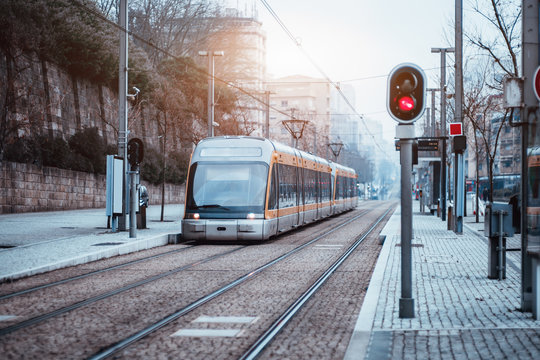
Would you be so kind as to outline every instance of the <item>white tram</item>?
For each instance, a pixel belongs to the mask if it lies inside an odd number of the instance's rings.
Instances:
[[[356,180],[357,176],[354,170],[273,141],[258,137],[234,136],[206,138],[196,146],[191,158],[186,189],[185,213],[182,223],[182,234],[184,239],[205,240],[241,240],[260,241],[311,222],[355,208],[357,201]]]

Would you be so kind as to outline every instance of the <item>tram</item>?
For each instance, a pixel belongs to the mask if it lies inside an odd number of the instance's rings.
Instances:
[[[356,174],[353,169],[326,160],[302,151],[264,138],[243,136],[224,136],[204,139],[196,147],[191,157],[186,186],[185,212],[182,222],[182,235],[184,239],[203,240],[230,240],[261,241],[306,224],[352,209],[357,205]]]

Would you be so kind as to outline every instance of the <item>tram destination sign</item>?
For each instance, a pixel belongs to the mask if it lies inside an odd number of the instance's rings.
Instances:
[[[418,142],[418,151],[438,151],[439,149],[439,142],[437,139],[433,139],[425,140],[419,139]]]

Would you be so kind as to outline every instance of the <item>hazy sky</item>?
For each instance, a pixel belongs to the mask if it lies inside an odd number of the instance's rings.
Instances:
[[[266,0],[294,36],[300,40],[303,48],[333,81],[353,84],[356,89],[356,110],[367,117],[382,122],[384,126],[385,138],[394,138],[395,123],[386,112],[386,76],[395,65],[404,62],[414,62],[424,69],[428,78],[428,87],[438,87],[440,55],[431,53],[431,47],[452,47],[454,40],[453,24],[454,14],[454,1],[448,0],[313,0]],[[267,34],[267,63],[269,74],[276,76],[299,74],[317,77],[323,77],[284,32],[260,1],[256,1],[259,17]]]

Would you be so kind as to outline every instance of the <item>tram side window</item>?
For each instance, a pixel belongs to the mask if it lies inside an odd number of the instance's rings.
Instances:
[[[323,202],[326,202],[330,201],[331,197],[331,174],[329,173],[319,173],[320,175],[320,182],[321,198]]]
[[[344,186],[344,179],[342,176],[338,176],[337,178],[336,193],[336,200],[340,200],[344,198],[343,197],[344,191],[343,192]]]
[[[277,167],[273,166],[272,170],[270,190],[269,198],[268,203],[268,207],[270,210],[277,209],[278,202],[277,201],[277,190],[276,192],[277,184],[277,171],[276,173]]]
[[[317,198],[316,177],[316,172],[312,170],[306,169],[305,172],[304,186],[305,198],[305,203],[308,204],[312,204],[317,202]]]
[[[282,164],[279,164],[279,207],[283,208],[295,206],[297,205],[297,194],[296,171],[297,171],[296,167],[291,166]]]

